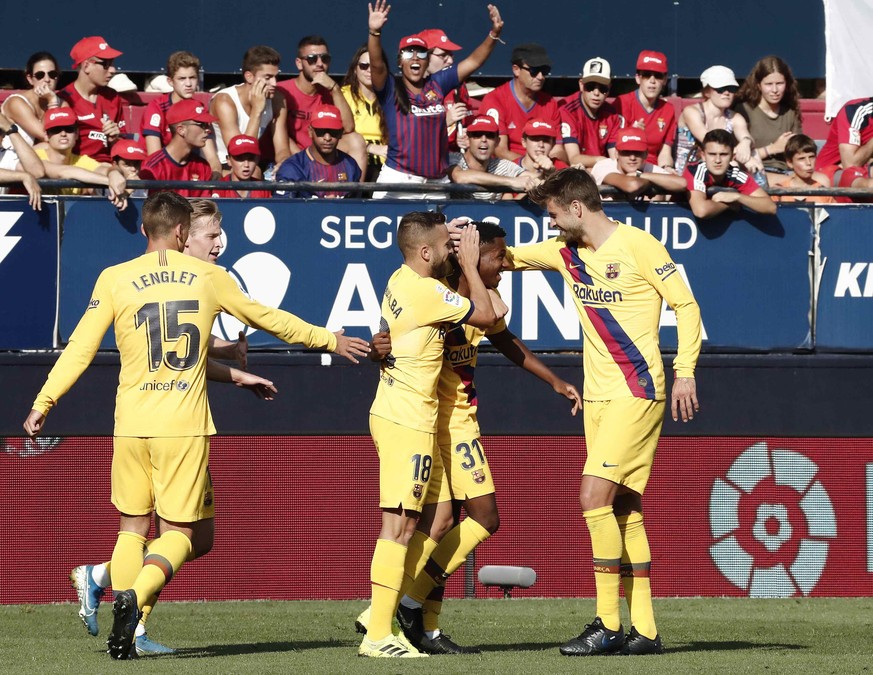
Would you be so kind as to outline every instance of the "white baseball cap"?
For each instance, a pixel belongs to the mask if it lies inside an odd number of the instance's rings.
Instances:
[[[610,64],[604,59],[600,57],[594,57],[584,64],[581,78],[583,83],[590,82],[596,82],[610,86],[611,78],[611,71]]]
[[[700,77],[701,82],[704,87],[719,88],[729,86],[739,86],[733,71],[729,68],[719,65],[715,65],[704,70]]]

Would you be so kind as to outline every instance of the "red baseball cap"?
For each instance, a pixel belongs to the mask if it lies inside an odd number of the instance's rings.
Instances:
[[[228,154],[234,157],[249,154],[260,156],[260,149],[258,140],[248,135],[237,135],[232,138],[228,144],[227,148]]]
[[[648,143],[645,135],[641,130],[634,128],[619,129],[619,134],[616,141],[616,149],[620,151],[631,151],[648,152]]]
[[[553,124],[545,120],[538,118],[528,120],[523,130],[523,136],[545,136],[555,138],[558,136],[558,131]]]
[[[127,160],[145,160],[148,154],[142,145],[136,141],[125,139],[121,139],[112,146],[111,153],[112,158],[119,158]]]
[[[661,73],[668,73],[667,57],[663,53],[649,50],[640,51],[637,61],[636,68],[637,71],[651,71]]]
[[[78,117],[72,109],[67,107],[63,107],[48,111],[45,116],[43,122],[44,129],[47,130],[58,127],[70,126],[78,124]]]
[[[398,51],[402,51],[403,49],[407,49],[419,47],[426,49],[428,49],[428,44],[420,35],[416,34],[404,37],[399,41]]]
[[[440,48],[446,51],[456,51],[462,49],[461,46],[449,40],[445,32],[440,29],[427,29],[422,31],[418,34],[425,42],[428,49]]]
[[[83,38],[74,45],[70,53],[71,58],[73,59],[72,67],[75,68],[88,58],[99,57],[108,59],[112,59],[122,55],[124,53],[110,47],[105,39],[100,36],[91,36]]]
[[[480,115],[473,119],[471,123],[467,125],[466,130],[468,134],[483,133],[481,132],[499,134],[499,127],[492,117],[485,115]]]
[[[208,123],[214,123],[218,119],[209,114],[204,104],[200,101],[196,99],[185,99],[174,104],[167,110],[166,117],[167,124],[176,124],[185,121],[194,121]]]
[[[338,108],[332,105],[322,105],[313,110],[310,120],[310,127],[317,129],[323,129],[342,130],[343,126],[341,114]]]

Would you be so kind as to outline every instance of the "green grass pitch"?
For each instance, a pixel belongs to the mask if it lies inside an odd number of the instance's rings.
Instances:
[[[362,601],[160,603],[149,622],[149,636],[179,649],[178,655],[144,658],[128,662],[111,662],[103,650],[111,619],[111,605],[104,602],[99,611],[101,633],[98,638],[89,637],[76,614],[77,604],[0,606],[0,673],[210,673],[500,673],[670,673],[792,673],[873,673],[873,641],[870,637],[873,620],[873,598],[760,600],[742,599],[656,599],[656,615],[667,653],[656,657],[562,657],[556,646],[579,632],[594,615],[593,600],[543,600],[539,599],[447,600],[443,613],[444,628],[458,643],[480,645],[484,654],[413,660],[364,660],[355,655],[361,637],[354,632],[354,619],[366,604]]]

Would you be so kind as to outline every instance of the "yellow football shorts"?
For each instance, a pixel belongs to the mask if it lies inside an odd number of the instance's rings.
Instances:
[[[146,438],[115,437],[111,471],[111,501],[121,513],[132,515],[145,515],[155,510],[163,520],[185,523],[215,517],[213,486],[208,468],[209,450],[209,436]]]
[[[584,401],[584,419],[587,454],[582,475],[594,475],[624,486],[642,495],[650,475],[664,417],[665,401],[655,401],[630,397],[605,401]]]
[[[445,473],[445,484],[449,491],[451,499],[463,500],[495,493],[495,485],[483,446],[477,432],[472,430],[464,432],[454,430],[439,435],[439,446]]]
[[[380,508],[399,508],[420,512],[424,503],[436,503],[444,473],[435,434],[407,427],[371,414],[369,420],[371,434],[379,457]]]

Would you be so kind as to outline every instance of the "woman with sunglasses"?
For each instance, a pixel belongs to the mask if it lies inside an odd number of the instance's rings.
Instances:
[[[735,151],[735,160],[753,173],[761,170],[762,166],[753,153],[753,143],[746,121],[739,115],[735,115],[732,107],[739,85],[732,70],[724,66],[716,65],[704,70],[700,77],[703,88],[701,102],[686,107],[679,116],[678,123],[676,155],[676,169],[681,175],[686,165],[699,160],[698,151],[699,145],[707,132],[716,129],[723,129],[734,134],[738,142]]]
[[[369,32],[368,51],[373,87],[382,106],[388,132],[388,154],[377,183],[448,183],[448,143],[445,96],[484,64],[498,40],[504,24],[496,6],[488,5],[490,30],[483,42],[464,60],[432,75],[428,75],[429,54],[426,41],[417,35],[407,36],[400,41],[398,58],[401,74],[396,80],[391,77],[382,49],[381,32],[391,8],[385,0],[378,0],[369,6],[368,28]],[[407,199],[423,199],[427,194],[397,193],[390,196]],[[385,198],[389,193],[375,192],[373,198]],[[433,198],[446,198],[444,193],[430,193]]]
[[[799,104],[799,96],[796,81],[788,64],[776,56],[766,56],[757,62],[738,91],[737,98],[740,103],[738,111],[748,123],[748,127],[764,169],[774,181],[782,181],[782,176],[790,173],[784,157],[785,144],[792,135],[802,133],[802,119]]]
[[[63,103],[56,93],[60,74],[55,57],[46,51],[33,53],[28,59],[25,70],[25,76],[30,88],[11,95],[5,100],[0,110],[4,115],[18,126],[21,137],[30,144],[46,141],[47,137],[43,124],[47,109],[60,107]]]
[[[373,89],[368,48],[365,43],[355,53],[350,63],[341,91],[354,117],[355,131],[365,139],[368,161],[365,179],[369,183],[376,180],[387,153],[387,131],[380,104]],[[383,54],[383,60],[387,61],[387,57]]]

